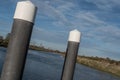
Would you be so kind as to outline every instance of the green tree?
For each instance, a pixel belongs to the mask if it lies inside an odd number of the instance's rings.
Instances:
[[[5,39],[8,43],[10,38],[11,33],[9,33],[5,36],[7,37]]]
[[[11,34],[9,32],[6,36],[6,37],[1,44],[2,46],[7,47],[10,37]]]
[[[3,41],[3,36],[0,36],[0,46]]]

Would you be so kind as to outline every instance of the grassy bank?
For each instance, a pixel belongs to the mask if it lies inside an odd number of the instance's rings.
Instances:
[[[111,60],[110,58],[105,58],[95,57],[91,57],[81,56],[77,56],[77,63],[80,64],[93,68],[101,71],[109,73],[113,75],[115,75],[119,77],[120,77],[120,61]],[[63,53],[60,54],[63,56],[65,56],[65,54]]]
[[[88,66],[92,68],[96,68],[95,69],[110,73],[120,77],[120,61],[111,60],[108,58],[104,58],[92,57],[78,56],[77,58],[77,62],[84,65]]]

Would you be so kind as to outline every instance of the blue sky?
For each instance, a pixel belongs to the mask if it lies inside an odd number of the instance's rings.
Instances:
[[[37,16],[36,19],[33,31],[32,36],[31,42],[35,44],[43,44],[45,47],[59,50],[64,51],[66,50],[69,31],[74,30],[72,29],[77,29],[82,32],[82,34],[79,52],[80,55],[94,56],[105,57],[109,57],[113,59],[120,60],[120,12],[120,1],[118,0],[31,0],[38,8]],[[16,6],[16,3],[21,0],[4,0],[0,2],[0,35],[1,35],[5,36],[7,33],[11,31],[13,20],[14,11]]]

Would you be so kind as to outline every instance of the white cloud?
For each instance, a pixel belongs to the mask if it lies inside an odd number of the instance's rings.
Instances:
[[[67,40],[67,36],[63,34],[67,34],[68,33],[61,31],[48,31],[47,29],[47,31],[43,29],[35,27],[34,26],[32,37],[33,39],[42,40],[49,42],[58,43],[64,44]]]
[[[118,0],[85,0],[88,2],[92,2],[93,3],[100,9],[108,11],[112,11],[112,10],[115,6],[119,6],[120,5],[120,1]]]
[[[81,12],[77,12],[79,13],[75,14],[75,17],[82,21],[82,22],[93,25],[97,25],[101,24],[104,25],[105,24],[102,20],[98,19],[100,18],[98,17],[93,13],[89,12],[83,12],[85,11]]]
[[[73,3],[69,2],[63,2],[65,3],[57,7],[57,9],[65,13],[68,11],[70,12],[72,9],[70,9],[75,7],[75,5]]]
[[[56,7],[51,4],[50,3],[50,2],[46,1],[48,2],[44,1],[40,1],[36,0],[37,1],[33,0],[33,2],[37,5],[38,9],[38,15],[44,15],[44,16],[48,17],[52,20],[54,20],[56,21],[52,23],[54,24],[55,22],[57,23],[61,23],[61,24],[65,26],[63,27],[67,26],[68,30],[69,28],[69,27],[73,26],[72,25],[68,20],[64,13],[58,9],[56,8],[54,8]],[[73,5],[71,3],[67,3],[66,7],[68,4],[68,6]],[[65,7],[64,9],[66,9]],[[39,17],[41,16],[37,16]],[[57,2],[57,1],[56,0],[56,2]],[[52,3],[53,2],[51,2],[51,3]],[[59,8],[60,8],[60,7],[59,6]],[[68,8],[67,7],[67,9],[68,9]]]

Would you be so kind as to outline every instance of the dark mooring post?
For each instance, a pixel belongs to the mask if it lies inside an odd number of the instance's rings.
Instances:
[[[81,33],[77,30],[72,30],[74,31],[71,31],[69,36],[67,49],[65,59],[62,73],[61,80],[73,80],[74,71],[76,62],[77,55],[79,46]]]
[[[10,42],[9,42],[6,56],[1,76],[1,80],[22,80],[22,78],[25,62],[28,49],[31,35],[33,26],[36,13],[37,9],[33,3],[29,1],[21,1],[17,3],[16,11],[15,12],[13,25],[11,34],[10,38]]]

